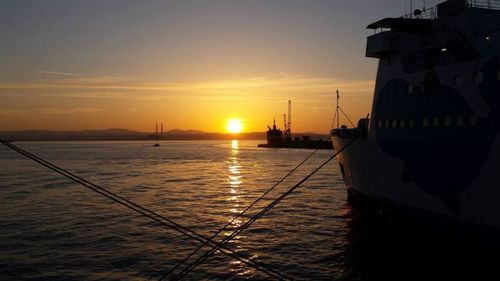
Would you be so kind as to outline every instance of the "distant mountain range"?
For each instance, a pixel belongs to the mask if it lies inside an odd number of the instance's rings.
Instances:
[[[155,134],[124,129],[109,129],[107,130],[93,130],[71,131],[30,130],[18,131],[6,131],[0,132],[0,139],[19,141],[55,141],[88,140],[224,140],[228,139],[255,140],[266,140],[266,132],[261,132],[241,133],[236,135],[198,131],[199,130],[185,130],[175,129],[163,133],[163,136],[156,136]],[[308,135],[313,139],[317,139],[321,138],[325,139],[329,137],[328,135],[311,133],[298,133],[293,136],[299,136]]]

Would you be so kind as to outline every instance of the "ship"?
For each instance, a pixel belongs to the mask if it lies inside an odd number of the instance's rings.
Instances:
[[[307,135],[292,137],[290,132],[286,130],[285,131],[278,129],[274,120],[273,127],[268,126],[268,131],[266,132],[267,144],[259,144],[258,147],[263,148],[277,148],[300,149],[332,149],[333,145],[331,141],[326,139],[313,139]]]
[[[268,130],[266,133],[267,144],[259,144],[258,147],[263,148],[284,148],[307,149],[333,149],[333,144],[327,137],[324,141],[322,138],[318,139],[313,139],[306,135],[300,136],[292,137],[291,124],[291,102],[289,99],[288,104],[288,121],[285,113],[283,118],[284,124],[284,130],[277,128],[275,118],[273,121],[273,126],[268,126]]]
[[[374,203],[423,218],[432,218],[436,222],[445,221],[469,229],[500,230],[500,191],[499,187],[500,155],[500,3],[496,1],[447,0],[431,8],[416,9],[410,14],[399,17],[382,19],[369,25],[368,29],[374,30],[374,34],[367,38],[366,57],[379,59],[373,101],[370,117],[360,119],[356,128],[339,127],[332,130],[331,134],[334,150],[338,151],[337,159],[350,201]]]

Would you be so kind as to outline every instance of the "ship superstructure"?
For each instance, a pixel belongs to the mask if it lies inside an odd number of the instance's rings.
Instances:
[[[379,60],[371,119],[361,119],[357,129],[332,129],[332,140],[336,149],[354,141],[351,147],[340,154],[338,158],[349,195],[362,195],[378,201],[485,226],[500,227],[500,193],[497,175],[500,170],[500,60],[500,1],[481,1],[449,0],[431,9],[415,10],[413,14],[397,18],[386,18],[369,25],[368,28],[375,30],[375,34],[368,38],[366,55]]]

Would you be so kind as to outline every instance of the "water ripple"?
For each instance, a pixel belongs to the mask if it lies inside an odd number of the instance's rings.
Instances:
[[[0,280],[155,280],[197,247],[199,243],[138,215],[91,192],[2,148],[0,154]],[[35,142],[17,143],[22,147],[186,226],[201,234],[209,236],[226,224],[311,152],[306,150],[268,150],[256,148],[257,142],[192,141],[186,142],[164,141],[158,148],[152,148],[150,142]],[[232,249],[297,280],[383,280],[412,279],[413,272],[423,270],[417,261],[402,250],[406,244],[398,240],[399,235],[408,241],[408,233],[392,229],[388,233],[378,224],[368,223],[359,217],[346,202],[345,190],[337,164],[332,162],[280,204],[226,245]],[[238,261],[217,253],[187,276],[187,280],[269,280],[268,276]],[[280,185],[249,212],[232,223],[217,239],[224,238],[330,156],[332,151],[321,151],[295,174]],[[426,248],[419,243],[419,247],[407,247],[411,252]],[[386,237],[390,237],[397,248],[390,247]],[[397,259],[415,262],[404,266]],[[400,268],[391,268],[396,263]],[[440,255],[444,259],[451,257]]]

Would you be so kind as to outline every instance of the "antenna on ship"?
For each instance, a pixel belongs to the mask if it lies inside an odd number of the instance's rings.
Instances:
[[[163,123],[161,123],[161,131],[160,136],[163,136]]]
[[[158,136],[158,123],[156,123],[156,128],[155,135]]]
[[[349,123],[354,127],[356,126],[354,124],[349,117],[343,110],[340,106],[339,99],[340,101],[340,93],[338,89],[337,88],[336,95],[336,108],[333,120],[331,126],[333,130],[334,123],[335,124],[336,122],[336,128],[340,128],[340,113],[342,113]]]
[[[337,123],[337,128],[339,128],[340,112],[339,100],[340,98],[339,91],[337,88],[336,93],[336,104],[337,102],[336,109],[336,116],[335,116]]]
[[[410,0],[410,17],[413,17],[413,0]]]

